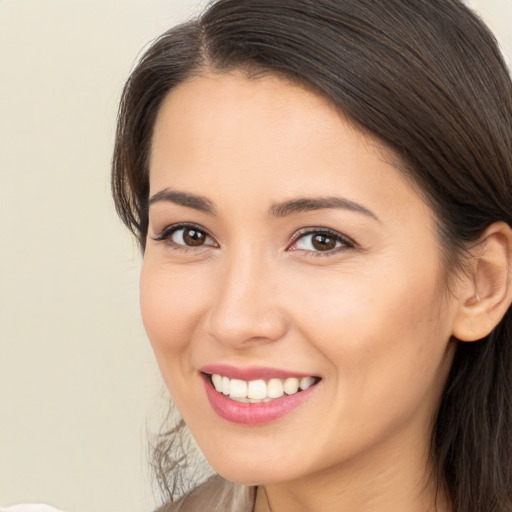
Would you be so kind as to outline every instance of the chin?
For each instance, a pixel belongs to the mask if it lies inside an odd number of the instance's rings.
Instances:
[[[296,460],[292,460],[284,455],[276,454],[277,450],[272,450],[266,451],[260,450],[257,457],[254,453],[240,452],[228,455],[224,454],[208,457],[208,453],[206,453],[207,459],[214,470],[224,478],[235,483],[248,486],[275,484],[297,479],[307,473],[307,468],[299,466]]]

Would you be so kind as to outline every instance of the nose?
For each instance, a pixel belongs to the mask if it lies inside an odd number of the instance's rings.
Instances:
[[[285,313],[279,306],[279,281],[276,277],[277,273],[272,264],[257,256],[246,252],[242,255],[234,256],[225,262],[217,281],[217,292],[210,308],[207,322],[209,333],[222,344],[238,349],[248,348],[256,344],[266,343],[276,341],[285,335],[288,325]]]

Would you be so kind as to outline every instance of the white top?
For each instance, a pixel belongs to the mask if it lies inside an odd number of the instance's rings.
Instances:
[[[62,512],[60,510],[50,506],[42,504],[20,504],[7,507],[0,507],[0,512]]]

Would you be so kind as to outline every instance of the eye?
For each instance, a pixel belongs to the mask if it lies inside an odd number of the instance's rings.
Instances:
[[[154,238],[155,241],[164,241],[170,245],[179,248],[198,248],[204,246],[217,246],[217,245],[207,231],[197,226],[190,224],[183,224],[179,225],[169,226],[163,230],[161,234]]]
[[[288,249],[291,250],[302,250],[312,252],[329,254],[343,248],[349,249],[354,247],[354,243],[342,235],[333,231],[324,229],[316,229],[301,233],[296,237],[293,243]]]
[[[195,228],[188,228],[180,228],[173,231],[169,238],[173,242],[179,245],[184,245],[194,247],[205,245],[209,240],[211,243],[211,239],[203,232]]]

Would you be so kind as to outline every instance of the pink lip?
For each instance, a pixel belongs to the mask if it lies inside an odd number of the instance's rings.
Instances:
[[[295,377],[300,378],[312,375],[298,372],[291,372],[286,370],[261,367],[238,368],[233,366],[220,364],[218,365],[207,365],[201,368],[200,371],[207,374],[218,374],[233,379],[238,379],[248,381],[261,379],[266,380],[273,378],[286,379],[286,378]]]
[[[281,397],[270,401],[253,404],[249,403],[239,402],[232,400],[223,394],[216,391],[207,372],[201,374],[204,384],[207,397],[214,411],[222,418],[231,422],[246,425],[260,425],[271,422],[280,418],[298,407],[311,396],[311,392],[317,388],[316,384],[304,391],[300,391],[292,395],[285,395]],[[284,378],[282,377],[275,377],[275,373],[271,374],[276,378]]]

